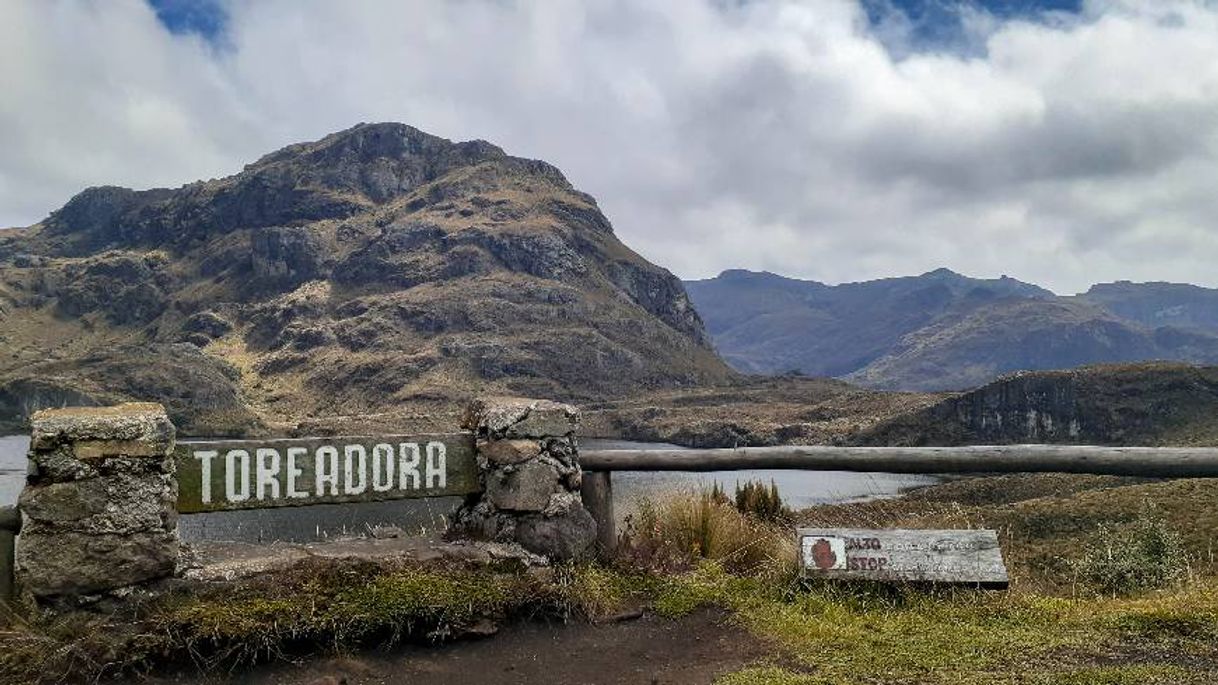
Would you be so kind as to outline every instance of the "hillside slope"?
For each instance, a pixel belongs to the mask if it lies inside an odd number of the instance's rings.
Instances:
[[[1097,284],[1081,295],[1077,299],[1102,307],[1121,317],[1150,328],[1169,327],[1218,335],[1218,290],[1186,284],[1156,282],[1148,283],[1132,283],[1125,280],[1114,283]]]
[[[1144,364],[1091,366],[1065,371],[1026,372],[1008,376],[971,391],[955,395],[874,426],[855,438],[859,444],[887,445],[933,445],[1055,443],[1130,445],[1218,445],[1218,368],[1169,363]]]
[[[293,145],[264,157],[233,176],[170,189],[139,191],[109,187],[87,189],[35,227],[0,233],[0,420],[14,425],[34,406],[93,398],[101,402],[123,397],[167,401],[176,418],[201,431],[239,432],[330,417],[450,406],[478,392],[506,392],[578,400],[618,396],[637,389],[729,382],[736,376],[716,356],[679,280],[623,246],[591,197],[574,189],[557,169],[543,162],[512,157],[485,141],[453,143],[401,124],[363,124],[315,142]]]

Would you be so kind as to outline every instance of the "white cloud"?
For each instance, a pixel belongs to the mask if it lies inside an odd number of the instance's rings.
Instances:
[[[1218,73],[1218,7],[1200,0],[1093,0],[1080,17],[1058,16],[1050,22],[1006,21],[975,14],[966,19],[973,50],[967,56],[886,50],[855,3],[844,0],[673,0],[328,2],[292,0],[232,1],[227,48],[216,50],[196,37],[170,35],[141,1],[4,0],[0,40],[0,225],[32,224],[87,184],[170,185],[230,173],[273,148],[366,121],[397,120],[452,139],[485,138],[518,155],[543,158],[561,167],[578,187],[596,196],[626,243],[685,277],[703,277],[731,267],[763,269],[834,282],[916,272],[941,266],[985,276],[1007,273],[1068,293],[1105,279],[1186,280],[1218,287]]]

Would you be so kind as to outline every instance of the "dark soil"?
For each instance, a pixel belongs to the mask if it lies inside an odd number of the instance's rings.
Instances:
[[[728,623],[721,612],[703,610],[675,620],[651,615],[599,626],[580,622],[564,625],[556,623],[532,623],[507,626],[496,635],[474,641],[466,640],[435,647],[407,646],[388,652],[368,652],[344,658],[312,658],[296,664],[260,667],[242,675],[186,676],[143,683],[275,685],[414,685],[649,685],[706,685],[722,674],[732,672],[766,657],[766,647],[755,638]]]

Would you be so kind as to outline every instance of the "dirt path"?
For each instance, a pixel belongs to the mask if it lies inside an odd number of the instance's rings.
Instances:
[[[597,626],[584,623],[566,625],[537,623],[506,627],[494,637],[433,647],[403,647],[390,652],[367,652],[351,658],[309,660],[299,665],[274,665],[232,678],[190,678],[144,681],[188,685],[240,684],[248,685],[428,685],[707,685],[717,676],[752,664],[768,655],[765,646],[741,630],[726,623],[721,613],[704,610],[676,620],[648,615],[635,620]]]

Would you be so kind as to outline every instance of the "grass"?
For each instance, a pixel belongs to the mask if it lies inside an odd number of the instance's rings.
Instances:
[[[1067,598],[1028,593],[999,593],[965,590],[824,585],[803,589],[728,573],[718,563],[706,562],[702,567],[665,582],[656,594],[655,609],[673,617],[707,605],[726,607],[739,625],[773,645],[779,665],[764,663],[724,677],[720,683],[936,683],[956,685],[1035,683],[1213,682],[1218,676],[1218,590],[1210,584],[1134,598]]]
[[[894,685],[1205,683],[1218,681],[1218,579],[1207,556],[1210,545],[1204,524],[1218,519],[1218,493],[1207,483],[1005,477],[948,483],[898,500],[816,508],[795,514],[801,524],[873,526],[987,526],[999,528],[1014,582],[1010,591],[805,582],[798,575],[790,526],[743,513],[724,497],[691,493],[644,503],[628,528],[617,563],[564,565],[544,571],[356,563],[314,562],[290,574],[164,597],[123,616],[18,616],[18,625],[0,633],[0,683],[57,682],[159,669],[184,662],[214,671],[299,653],[336,652],[407,641],[432,642],[459,638],[483,620],[498,622],[545,616],[579,620],[608,616],[641,603],[662,616],[679,617],[706,606],[724,608],[728,619],[769,646],[773,657],[721,677],[720,685],[864,683]],[[1118,592],[1087,580],[1076,565],[1097,554],[1119,561],[1111,570],[1124,583]],[[1135,550],[1129,559],[1109,550]]]
[[[777,570],[784,571],[793,569],[796,561],[795,541],[787,526],[778,522],[743,513],[718,490],[707,492],[687,492],[656,500],[641,499],[635,513],[628,518],[619,543],[619,553],[622,563],[640,570],[655,573],[685,571],[701,560],[716,560],[733,572],[763,576]]]
[[[743,571],[735,562],[737,548],[774,546],[763,523],[728,506],[716,508],[694,497],[652,504],[644,539],[668,541],[667,569],[684,548],[687,569],[665,576],[653,590],[654,610],[675,617],[705,606],[724,607],[738,624],[774,647],[773,663],[758,664],[720,678],[722,685],[865,683],[971,685],[985,683],[1206,683],[1218,681],[1218,582],[1209,559],[1209,528],[1218,517],[1218,493],[1208,481],[1153,482],[1112,479],[1019,476],[953,482],[898,500],[820,507],[796,514],[801,523],[830,526],[989,527],[999,528],[1015,583],[1009,592],[992,592],[960,588],[800,583],[788,560],[774,554]],[[715,545],[689,543],[705,530]]]
[[[1218,580],[1213,571],[1210,534],[1218,517],[1218,485],[1205,480],[1153,482],[1069,476],[1008,476],[947,483],[898,500],[822,507],[799,513],[800,522],[812,525],[862,525],[880,527],[991,527],[999,530],[1014,586],[1006,593],[962,589],[825,585],[781,592],[772,585],[728,580],[694,582],[698,601],[727,606],[741,626],[772,643],[782,662],[751,667],[720,679],[726,685],[860,682],[968,685],[984,683],[1206,683],[1218,681]],[[686,600],[669,605],[688,609],[698,603]]]
[[[19,614],[10,629],[0,631],[0,683],[76,682],[120,674],[145,672],[173,664],[193,664],[203,670],[222,670],[315,650],[338,652],[370,645],[390,645],[402,642],[437,642],[461,637],[480,622],[544,616],[594,618],[621,605],[636,591],[631,576],[588,565],[561,566],[546,574],[461,567],[386,566],[364,562],[315,561],[286,574],[165,596],[124,615],[76,612],[60,615]]]

